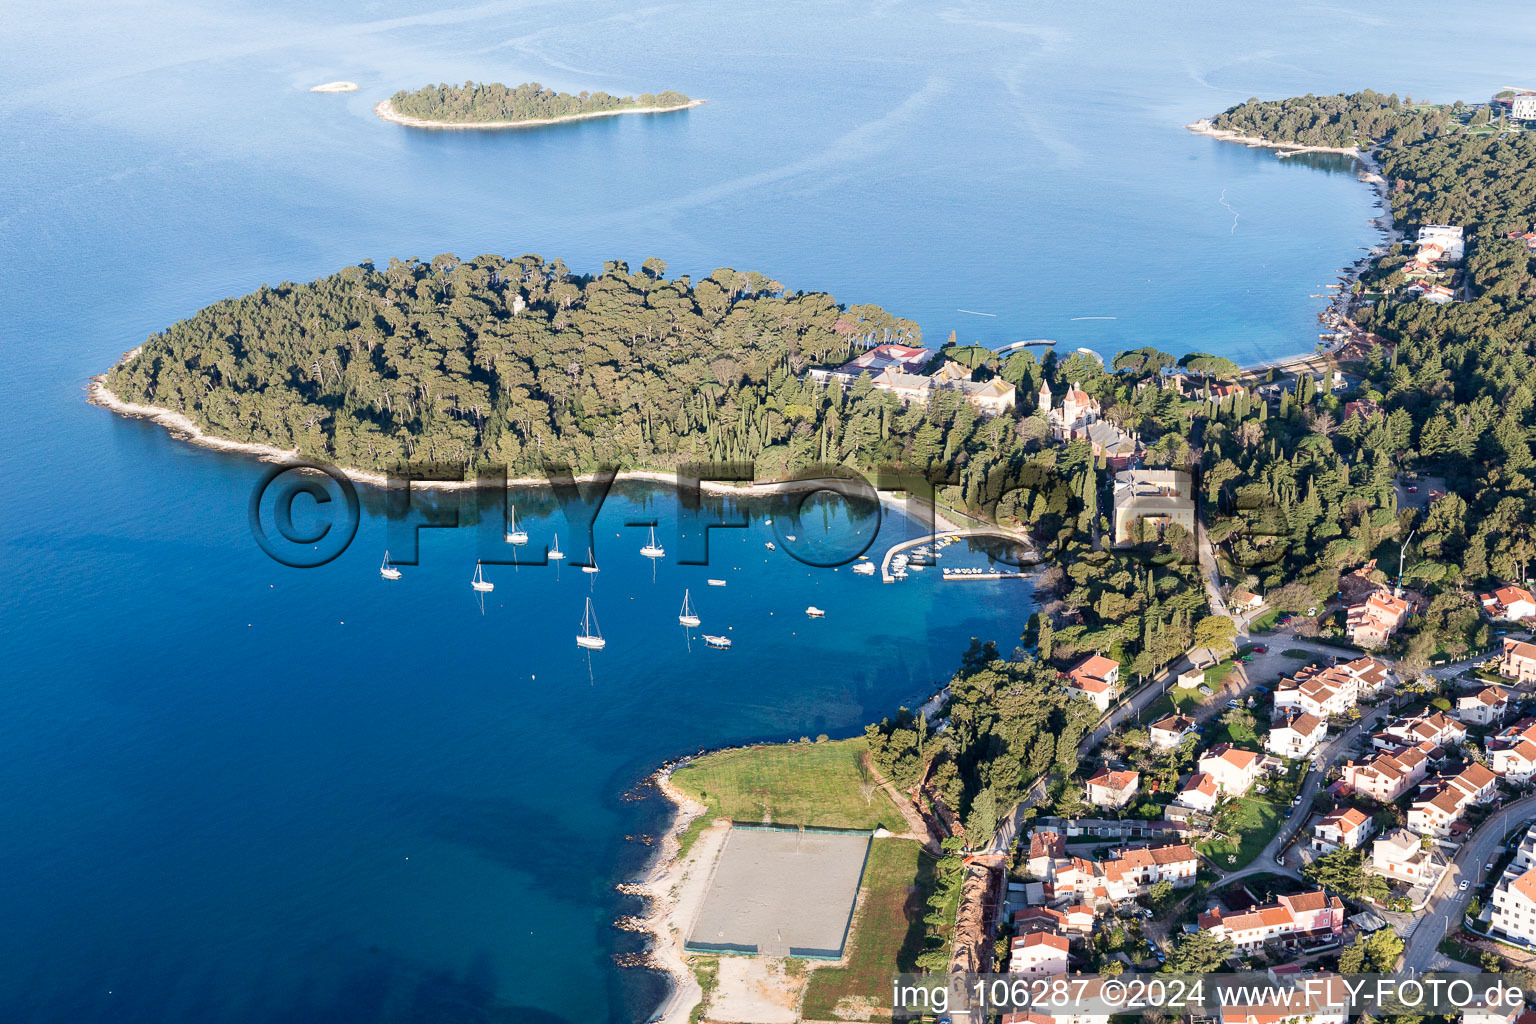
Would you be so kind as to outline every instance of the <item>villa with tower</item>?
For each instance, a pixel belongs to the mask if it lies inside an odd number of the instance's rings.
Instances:
[[[1059,408],[1054,408],[1053,397],[1048,384],[1043,381],[1038,398],[1038,411],[1046,418],[1052,438],[1059,441],[1082,439],[1089,441],[1094,455],[1105,458],[1112,469],[1119,470],[1127,468],[1141,450],[1139,438],[1102,418],[1100,404],[1074,383],[1070,385]]]

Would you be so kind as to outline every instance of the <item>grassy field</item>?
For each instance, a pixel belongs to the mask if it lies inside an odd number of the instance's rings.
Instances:
[[[710,808],[704,820],[726,817],[736,821],[867,829],[882,825],[895,833],[906,832],[906,823],[890,799],[867,778],[860,761],[867,748],[864,737],[834,742],[774,745],[722,751],[698,759],[674,771],[673,784]]]
[[[1227,803],[1218,813],[1218,829],[1229,834],[1232,838],[1210,840],[1196,844],[1198,850],[1208,856],[1219,868],[1229,871],[1244,867],[1253,861],[1278,831],[1290,810],[1287,806],[1254,796],[1247,796]],[[1228,861],[1229,855],[1236,860]]]
[[[801,1016],[811,1020],[839,1020],[838,1003],[846,998],[845,1010],[860,1006],[888,1007],[892,975],[916,970],[914,961],[923,948],[925,897],[932,885],[934,861],[915,841],[887,838],[874,841],[861,890],[863,907],[853,932],[847,967],[820,967],[811,972]]]

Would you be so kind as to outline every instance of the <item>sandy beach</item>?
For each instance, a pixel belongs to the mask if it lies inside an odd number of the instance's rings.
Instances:
[[[335,81],[312,87],[309,91],[313,93],[346,93],[358,91],[360,87],[357,83],[346,81]]]
[[[385,99],[374,106],[375,114],[386,121],[414,128],[452,130],[493,130],[527,128],[627,114],[658,114],[686,110],[706,103],[704,99],[694,99],[683,105],[671,107],[626,108],[572,115],[565,117],[514,121],[477,122],[473,123],[438,121],[412,117],[394,112],[390,99]]]

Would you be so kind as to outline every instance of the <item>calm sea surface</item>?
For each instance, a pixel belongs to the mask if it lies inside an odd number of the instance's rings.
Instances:
[[[432,7],[406,2],[201,4],[19,1],[0,20],[0,522],[0,1020],[80,1024],[389,1021],[628,1022],[646,1017],[660,990],[655,978],[615,969],[614,883],[641,869],[648,850],[624,837],[660,828],[657,805],[624,797],[659,762],[696,749],[762,738],[848,734],[945,678],[972,635],[1012,647],[1029,607],[1027,586],[941,583],[931,571],[896,587],[768,554],[769,527],[714,535],[709,568],[677,564],[677,502],[656,488],[618,489],[597,527],[599,573],[499,566],[483,603],[469,589],[473,531],[429,531],[399,584],[377,578],[387,528],[370,501],[352,549],[322,570],[286,569],[250,540],[245,504],[262,466],[173,442],[160,428],[115,418],[82,402],[83,383],[148,334],[214,300],[282,280],[304,280],[368,257],[541,253],[582,270],[659,255],[678,273],[733,266],[915,318],[931,341],[1048,338],[1109,353],[1142,344],[1256,360],[1311,349],[1324,284],[1372,242],[1373,197],[1344,164],[1290,162],[1187,134],[1179,126],[1247,98],[1375,86],[1435,99],[1483,98],[1530,67],[1532,16],[1511,7],[1402,3],[1378,19],[1372,5],[1123,4],[527,3]],[[711,101],[693,112],[493,135],[418,133],[377,121],[370,107],[399,87],[472,78],[635,93],[673,87]],[[683,587],[691,587],[709,629],[731,629],[733,652],[705,651],[674,622]],[[589,594],[610,646],[589,658],[572,641]],[[638,556],[642,519],[656,518],[670,557],[655,566]],[[806,535],[859,530],[836,507],[806,517]],[[311,84],[357,80],[360,93],[314,96]],[[527,523],[539,541],[560,523],[534,507]],[[881,545],[912,525],[887,517]]]

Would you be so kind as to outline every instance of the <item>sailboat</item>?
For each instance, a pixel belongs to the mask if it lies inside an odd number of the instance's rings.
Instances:
[[[516,545],[527,545],[529,538],[527,532],[517,525],[515,510],[515,506],[509,507],[508,528],[505,537],[507,542]]]
[[[388,580],[397,580],[401,578],[402,574],[400,570],[390,565],[388,552],[386,550],[380,572],[382,578]]]
[[[494,590],[494,583],[484,580],[481,563],[477,560],[475,573],[471,583],[473,589],[480,592],[490,592]]]
[[[641,548],[640,552],[643,556],[654,559],[664,557],[665,552],[663,548],[657,544],[655,534],[655,527],[651,526],[649,543]]]
[[[690,603],[689,591],[685,589],[684,599],[678,622],[683,625],[693,627],[700,625],[700,619],[695,610],[691,608]]]
[[[554,538],[554,542],[552,547],[548,552],[548,559],[554,561],[559,561],[565,559],[565,554],[560,550],[558,540],[558,532]]]
[[[592,601],[590,597],[586,601],[586,609],[582,624],[582,632],[575,637],[578,646],[590,649],[601,649],[605,647],[606,641],[601,635],[596,619]]]
[[[597,574],[600,570],[595,561],[595,557],[591,547],[589,547],[588,558],[588,564],[582,566],[582,572],[590,574]]]

